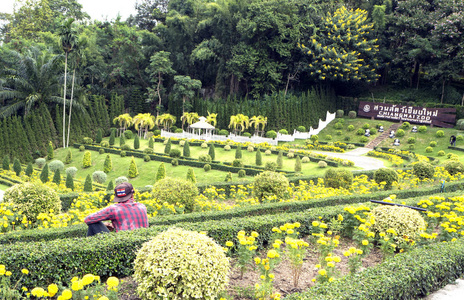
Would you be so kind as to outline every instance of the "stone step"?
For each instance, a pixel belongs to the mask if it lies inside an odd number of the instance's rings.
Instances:
[[[373,149],[377,146],[384,140],[389,137],[390,131],[394,130],[396,132],[398,128],[399,128],[401,124],[399,123],[394,123],[386,130],[384,130],[384,132],[373,140],[368,143],[365,147],[368,148]]]

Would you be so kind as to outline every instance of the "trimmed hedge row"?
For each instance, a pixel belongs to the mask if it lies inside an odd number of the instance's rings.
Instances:
[[[376,266],[367,269],[352,276],[347,276],[329,283],[317,285],[305,292],[291,294],[283,299],[294,300],[316,299],[320,300],[333,299],[347,300],[356,299],[362,300],[381,299],[419,299],[455,280],[464,274],[464,240],[460,239],[451,243],[439,243],[415,249],[409,252],[397,255],[391,259]]]
[[[448,149],[459,151],[464,152],[464,148],[453,146],[448,146]]]

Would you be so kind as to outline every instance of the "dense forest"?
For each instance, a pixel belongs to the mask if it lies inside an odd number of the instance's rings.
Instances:
[[[230,116],[239,112],[250,116],[260,114],[268,117],[268,129],[293,129],[297,126],[314,126],[327,110],[356,108],[346,97],[370,96],[369,90],[385,87],[392,89],[427,89],[428,100],[438,104],[461,105],[463,101],[464,59],[464,2],[460,0],[376,0],[372,1],[280,0],[144,0],[137,3],[137,13],[126,20],[119,19],[104,22],[92,20],[76,0],[17,0],[14,14],[0,14],[0,118],[3,143],[17,136],[15,130],[19,128],[26,133],[23,147],[30,150],[30,155],[44,151],[45,140],[52,140],[56,147],[64,145],[63,125],[71,124],[70,137],[72,142],[86,136],[94,136],[97,127],[109,132],[114,117],[125,112],[133,114],[148,112],[152,114],[171,113],[177,117],[178,126],[183,111],[218,113],[218,128],[227,128]],[[2,146],[0,155],[10,153],[8,146]],[[34,132],[43,126],[49,127],[41,133]],[[417,100],[404,97],[404,101]]]

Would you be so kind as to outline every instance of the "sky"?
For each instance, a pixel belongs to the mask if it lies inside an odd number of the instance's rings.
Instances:
[[[131,14],[135,15],[136,11],[135,8],[136,0],[76,0],[83,5],[83,11],[87,12],[92,19],[100,20],[102,21],[106,19],[111,20],[115,19],[119,13],[123,19],[121,20],[126,20]],[[13,13],[13,5],[16,0],[0,0],[0,12]]]

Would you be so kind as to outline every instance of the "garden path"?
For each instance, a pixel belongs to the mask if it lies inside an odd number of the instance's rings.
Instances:
[[[343,153],[339,153],[319,151],[313,151],[311,152],[324,154],[331,157],[335,157],[349,160],[354,162],[355,166],[359,167],[365,170],[375,170],[384,167],[384,163],[380,160],[375,158],[366,156],[361,156],[373,150],[369,148],[360,147],[350,151]]]
[[[464,299],[464,281],[463,279],[459,279],[452,283],[447,285],[443,288],[435,292],[424,298],[422,299],[427,300],[451,300]]]

